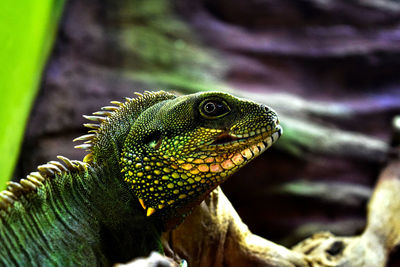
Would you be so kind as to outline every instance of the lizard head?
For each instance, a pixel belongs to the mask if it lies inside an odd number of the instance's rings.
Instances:
[[[171,215],[172,211],[188,211],[193,206],[203,200],[208,193],[224,181],[232,174],[270,147],[280,136],[282,132],[276,113],[268,107],[221,92],[205,92],[168,99],[154,104],[142,112],[134,122],[124,143],[121,154],[120,165],[125,182],[129,184],[139,199],[148,216],[154,213]]]

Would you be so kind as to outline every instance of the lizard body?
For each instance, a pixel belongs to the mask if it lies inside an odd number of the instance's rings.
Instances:
[[[148,255],[151,250],[162,250],[160,243],[160,233],[178,225],[191,210],[204,199],[207,194],[239,169],[264,151],[280,137],[282,131],[275,112],[264,106],[220,92],[208,92],[178,97],[162,91],[154,93],[148,92],[133,99],[127,98],[124,103],[113,101],[114,106],[108,106],[86,118],[98,123],[84,125],[92,129],[88,134],[74,140],[86,142],[76,147],[89,150],[83,161],[75,161],[59,156],[62,163],[53,161],[38,167],[38,172],[33,172],[18,183],[9,182],[7,190],[0,193],[0,264],[5,266],[20,265],[92,265],[108,266],[118,262],[126,262],[136,257]]]

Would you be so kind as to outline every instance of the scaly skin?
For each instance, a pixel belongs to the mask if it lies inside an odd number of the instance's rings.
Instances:
[[[8,190],[0,193],[0,264],[7,265],[98,265],[107,266],[117,262],[124,262],[139,256],[147,256],[151,250],[161,250],[160,241],[161,232],[176,226],[211,191],[239,169],[264,151],[279,138],[281,132],[276,113],[264,106],[223,93],[209,92],[177,97],[166,92],[144,93],[135,99],[127,99],[126,103],[112,102],[118,106],[106,107],[88,118],[101,124],[87,124],[91,133],[75,140],[87,141],[78,147],[89,151],[83,162],[73,161],[59,157],[65,163],[52,162],[38,167],[38,172],[32,173],[18,183],[9,183]]]

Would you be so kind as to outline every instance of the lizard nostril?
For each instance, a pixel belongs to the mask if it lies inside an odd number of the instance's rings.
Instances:
[[[266,105],[262,104],[261,103],[261,107],[267,112],[270,110]]]

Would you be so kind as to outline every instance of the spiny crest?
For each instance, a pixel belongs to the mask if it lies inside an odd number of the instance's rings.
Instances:
[[[101,111],[94,112],[92,116],[84,115],[82,117],[96,123],[87,123],[83,125],[90,129],[87,134],[74,139],[73,141],[83,141],[83,144],[75,146],[75,148],[83,149],[89,152],[84,158],[83,161],[87,163],[93,162],[96,149],[107,149],[107,145],[103,142],[110,142],[112,138],[108,138],[112,136],[115,138],[116,133],[120,135],[123,131],[127,131],[130,129],[123,129],[122,127],[128,128],[134,119],[136,119],[143,110],[161,101],[174,98],[176,97],[176,95],[162,91],[154,92],[146,91],[142,94],[135,91],[136,98],[131,98],[125,97],[126,102],[113,101],[109,102],[115,106],[106,106],[101,108]],[[96,154],[108,155],[108,153],[98,153]],[[118,129],[115,127],[121,127]]]
[[[87,169],[86,163],[80,161],[74,160],[69,160],[68,158],[61,156],[57,156],[58,159],[62,160],[65,165],[57,161],[51,161],[45,164],[38,166],[38,171],[30,173],[25,179],[21,179],[19,182],[15,182],[11,181],[7,183],[7,189],[0,192],[0,210],[6,210],[13,205],[15,201],[19,200],[21,196],[33,192],[37,191],[37,189],[45,184],[46,180],[51,179],[58,175],[68,172],[81,172]]]

